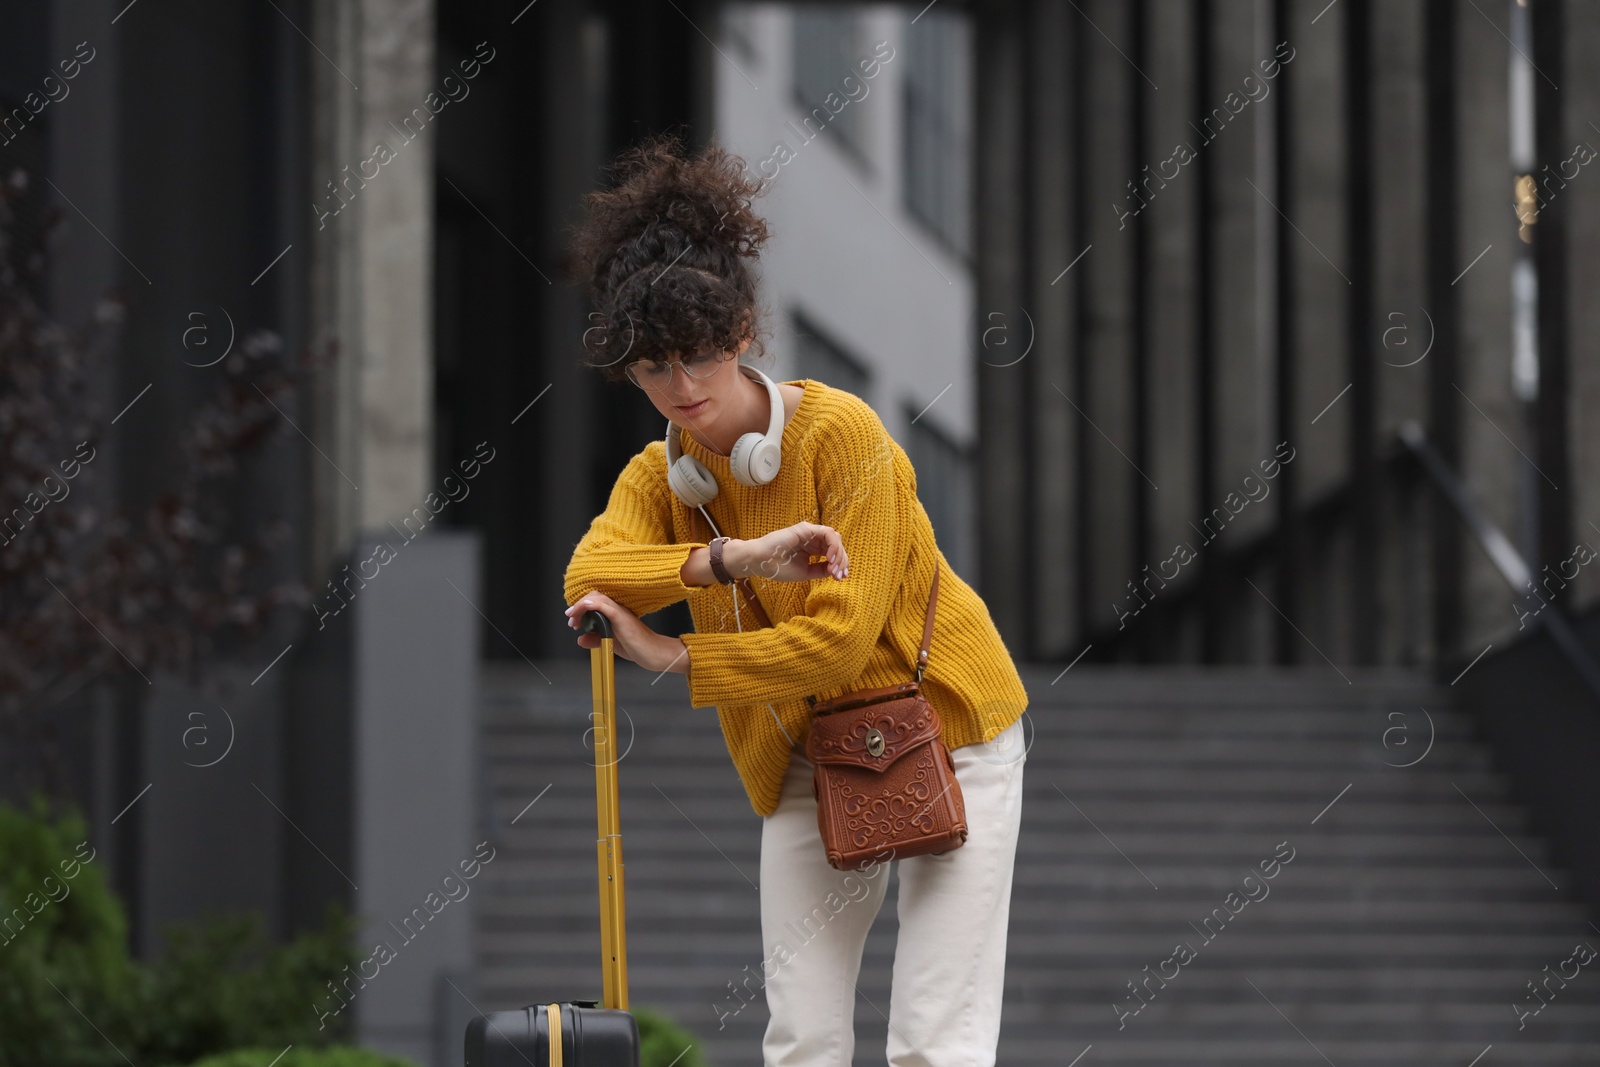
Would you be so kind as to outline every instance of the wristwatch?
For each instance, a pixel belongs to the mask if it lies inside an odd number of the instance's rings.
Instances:
[[[722,556],[724,545],[732,539],[727,536],[718,536],[708,542],[710,567],[714,576],[722,584],[733,584],[734,579],[724,566]]]

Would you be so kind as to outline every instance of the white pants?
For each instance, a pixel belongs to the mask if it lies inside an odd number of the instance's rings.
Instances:
[[[1014,855],[1020,819],[1025,752],[1021,719],[990,741],[957,748],[951,751],[970,834],[961,846],[938,856],[927,854],[879,863],[861,871],[839,871],[829,866],[819,835],[810,761],[794,749],[777,810],[764,819],[760,860],[761,921],[765,951],[764,986],[771,1017],[763,1039],[763,1067],[850,1067],[853,1058],[856,987],[865,939],[885,896],[890,861],[899,865],[898,930],[888,1014],[887,1063],[892,1067],[993,1067],[999,1033]]]

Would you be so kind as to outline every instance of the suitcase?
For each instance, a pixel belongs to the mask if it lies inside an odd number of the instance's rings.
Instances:
[[[580,620],[579,633],[597,632],[602,640],[591,652],[598,828],[597,849],[600,902],[603,1001],[581,1000],[531,1005],[518,1010],[491,1012],[469,1022],[465,1037],[465,1067],[639,1067],[640,1043],[636,1020],[628,1010],[627,998],[622,846],[618,810],[615,670],[613,636],[609,620],[599,611],[590,610]]]

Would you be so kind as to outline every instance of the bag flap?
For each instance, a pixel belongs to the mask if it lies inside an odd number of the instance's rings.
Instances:
[[[920,685],[915,681],[882,687],[857,690],[819,702],[813,703],[811,709],[814,717],[820,717],[860,708],[872,704],[920,694]]]
[[[882,773],[903,754],[940,737],[941,722],[937,713],[923,696],[916,695],[869,705],[865,708],[815,717],[806,742],[806,756],[814,764],[851,765]],[[882,735],[883,747],[878,755],[870,754],[869,737],[874,729]]]

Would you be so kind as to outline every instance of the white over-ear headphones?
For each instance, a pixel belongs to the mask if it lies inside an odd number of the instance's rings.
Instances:
[[[781,440],[784,423],[784,404],[777,384],[763,372],[746,364],[740,364],[738,368],[749,377],[764,384],[770,398],[771,414],[767,431],[745,433],[736,441],[729,456],[730,471],[739,483],[749,486],[765,485],[776,477],[781,463]],[[716,497],[719,487],[710,470],[697,458],[682,453],[679,428],[669,421],[665,439],[669,484],[675,494],[689,507],[702,507]]]

